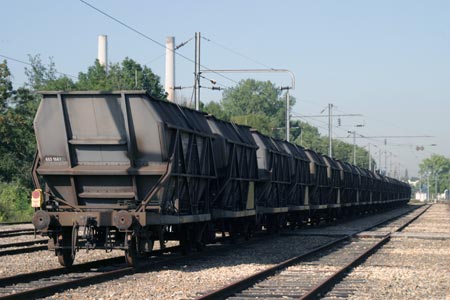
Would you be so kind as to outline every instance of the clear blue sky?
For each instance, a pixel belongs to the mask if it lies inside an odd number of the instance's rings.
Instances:
[[[361,113],[364,118],[342,118],[342,127],[334,129],[336,136],[345,137],[353,125],[364,122],[366,127],[356,129],[365,136],[406,135],[432,135],[436,138],[388,139],[387,150],[394,153],[392,161],[401,164],[401,169],[408,168],[410,175],[416,175],[419,161],[435,152],[450,157],[450,1],[445,1],[257,1],[90,1],[93,5],[120,19],[161,43],[165,42],[165,36],[175,36],[177,43],[187,40],[198,30],[212,42],[202,41],[202,64],[210,68],[262,68],[264,67],[224,49],[220,44],[273,68],[285,68],[294,72],[298,84],[292,94],[298,99],[292,114],[316,115],[330,102],[337,107],[336,113]],[[109,57],[111,62],[117,62],[128,56],[149,67],[164,80],[164,49],[105,17],[78,1],[32,1],[16,0],[2,3],[2,17],[0,21],[0,54],[27,61],[27,54],[40,54],[45,61],[52,55],[59,71],[75,75],[93,63],[97,54],[97,34],[107,34],[109,39]],[[176,85],[191,86],[193,82],[193,64],[177,56]],[[290,78],[285,75],[242,75],[228,75],[235,81],[249,77],[272,81],[281,86],[290,84]],[[10,65],[16,86],[24,83],[23,65],[10,61]],[[202,90],[202,101],[220,100],[220,92]],[[194,46],[193,41],[178,51],[193,59]],[[382,147],[383,139],[358,139],[357,143],[363,147],[370,142]],[[207,75],[228,88],[236,83],[214,75]],[[326,117],[309,120],[314,125],[326,128]],[[182,92],[183,97],[190,99],[192,91],[187,89]],[[415,145],[424,145],[426,151],[415,151]],[[426,147],[435,142],[435,147]]]

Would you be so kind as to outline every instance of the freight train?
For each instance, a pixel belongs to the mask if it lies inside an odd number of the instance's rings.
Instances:
[[[132,265],[151,253],[156,241],[163,247],[166,240],[178,240],[183,251],[195,248],[200,249],[220,233],[249,238],[254,231],[262,229],[273,232],[286,225],[296,226],[308,222],[312,223],[400,205],[410,201],[410,186],[405,183],[301,147],[286,141],[267,136],[249,127],[224,121],[202,112],[153,98],[144,91],[121,91],[117,92],[44,92],[34,122],[37,150],[32,173],[35,186],[31,199],[35,212],[32,222],[38,232],[49,237],[48,249],[55,252],[61,265],[71,267],[78,249],[124,249],[126,261]]]

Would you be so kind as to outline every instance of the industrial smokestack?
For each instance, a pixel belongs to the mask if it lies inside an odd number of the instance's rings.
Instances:
[[[99,35],[98,38],[98,58],[100,65],[104,66],[106,71],[108,71],[108,66],[107,47],[108,47],[107,42],[107,35]]]
[[[175,102],[175,88],[174,90],[175,82],[175,48],[174,50],[175,44],[175,38],[173,37],[167,37],[166,40],[166,57],[165,80],[165,90],[167,94],[167,97],[168,101]]]

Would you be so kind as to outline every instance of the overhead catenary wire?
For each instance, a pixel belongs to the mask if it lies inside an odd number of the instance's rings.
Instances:
[[[181,43],[174,48],[175,51],[189,43],[189,42],[193,40],[193,37],[192,37],[187,40]],[[163,53],[162,54],[156,57],[145,63],[145,65],[147,65],[165,56],[167,54]]]
[[[165,45],[152,38],[146,34],[131,26],[122,21],[115,17],[96,7],[88,2],[83,0],[79,0],[79,1],[103,15],[132,31],[148,40],[165,49],[167,48]],[[223,78],[232,82],[236,84],[238,84],[238,82],[229,77],[214,71],[211,69],[203,65],[200,65],[201,67],[214,73]],[[184,55],[177,52],[175,52],[175,54],[190,62],[195,63],[195,61]],[[170,51],[174,51],[172,50],[170,49]]]
[[[246,59],[253,62],[253,63],[257,64],[266,68],[273,69],[273,67],[269,66],[268,65],[258,61],[246,55],[232,49],[224,45],[214,41],[212,39],[202,36],[202,40],[203,39],[220,47],[236,55]]]
[[[0,53],[0,57],[23,64],[31,66],[34,66],[31,63],[15,58],[1,54]],[[66,76],[67,77],[71,77],[75,79],[78,79],[78,77],[76,76],[61,72],[55,71],[55,73]]]

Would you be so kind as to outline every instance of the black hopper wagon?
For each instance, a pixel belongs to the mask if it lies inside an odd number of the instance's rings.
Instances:
[[[410,190],[408,184],[333,159],[284,141],[271,138],[248,127],[220,120],[212,116],[169,102],[155,99],[142,91],[121,91],[117,92],[44,92],[34,122],[38,150],[33,167],[33,179],[36,189],[32,194],[32,205],[35,209],[33,224],[40,234],[50,236],[49,249],[54,251],[62,265],[71,266],[79,249],[123,249],[128,264],[135,264],[140,258],[150,255],[156,241],[163,247],[166,240],[178,240],[183,251],[201,247],[215,239],[217,233],[248,237],[256,230],[264,228],[273,233],[286,224],[297,225],[309,221],[354,214],[368,209],[375,210],[402,204],[409,200]]]

